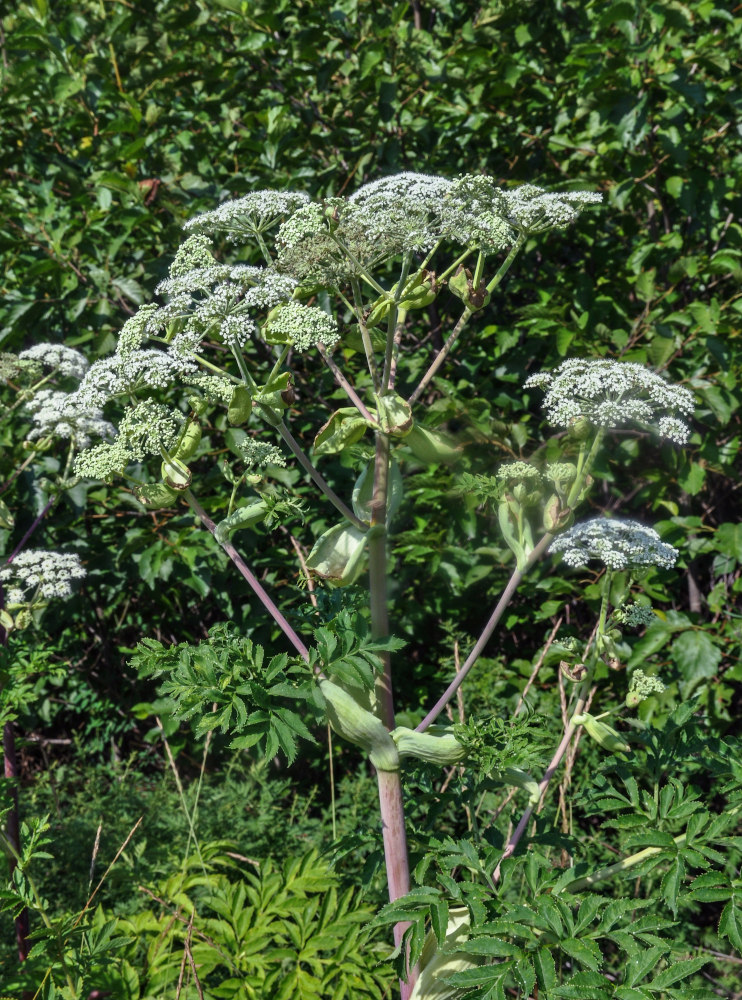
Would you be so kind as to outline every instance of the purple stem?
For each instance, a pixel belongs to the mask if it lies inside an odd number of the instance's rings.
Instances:
[[[546,551],[554,536],[550,532],[541,538],[532,551],[523,569],[516,569],[513,573],[480,637],[462,667],[433,707],[417,727],[416,731],[422,732],[432,724],[445,707],[461,685],[468,673],[477,661],[524,576],[541,555]]]
[[[232,544],[227,542],[220,544],[245,579],[249,584],[265,608],[294,647],[299,654],[305,661],[309,661],[309,651],[301,639],[278,608]],[[215,535],[216,525],[208,516],[189,489],[184,495],[189,505],[212,535]]]

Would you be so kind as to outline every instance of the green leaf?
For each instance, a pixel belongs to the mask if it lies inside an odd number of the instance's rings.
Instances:
[[[540,989],[547,992],[557,985],[558,980],[555,962],[551,948],[542,946],[533,953],[533,960],[536,974]]]
[[[520,987],[524,997],[530,996],[533,990],[536,980],[536,976],[533,964],[529,956],[525,955],[515,962],[512,969],[513,975]]]
[[[733,894],[732,898],[722,911],[719,923],[719,934],[726,937],[737,951],[742,955],[742,908],[738,904],[738,896]]]
[[[714,676],[722,657],[721,651],[714,643],[705,630],[693,629],[684,632],[673,641],[671,648],[671,653],[685,680],[684,693],[685,695],[704,678]]]
[[[626,986],[633,987],[640,983],[650,972],[654,970],[661,959],[670,949],[669,945],[663,946],[655,945],[635,955],[631,956],[626,964],[624,974]]]
[[[678,902],[678,894],[682,888],[686,870],[682,857],[676,857],[663,877],[661,883],[661,888],[663,897],[672,911],[673,916],[677,916]]]
[[[594,941],[584,938],[579,939],[573,938],[567,938],[559,941],[559,947],[567,954],[578,961],[589,969],[596,972],[600,969],[603,961],[602,954],[598,945]]]
[[[519,955],[521,951],[520,947],[515,944],[493,936],[494,937],[478,937],[464,943],[457,948],[467,954],[497,958],[515,956]]]
[[[708,957],[698,957],[692,959],[676,962],[657,976],[648,984],[655,993],[666,989],[698,972],[702,967],[712,960]]]
[[[742,523],[731,523],[727,522],[720,525],[716,530],[713,537],[713,545],[716,550],[725,554],[732,555],[738,563],[742,563]]]

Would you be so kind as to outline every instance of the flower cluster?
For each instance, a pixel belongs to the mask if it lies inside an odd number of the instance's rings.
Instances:
[[[525,462],[521,461],[511,462],[500,466],[497,471],[497,478],[510,482],[518,481],[533,484],[542,478],[539,470]]]
[[[339,341],[339,333],[334,319],[320,308],[313,306],[307,306],[295,301],[291,301],[278,307],[272,312],[264,329],[266,339],[270,342],[291,344],[299,351],[306,351],[320,343],[329,349]]]
[[[616,623],[637,628],[648,626],[657,620],[657,618],[652,608],[646,605],[636,603],[632,603],[624,606],[613,611],[612,618]]]
[[[6,603],[10,608],[30,602],[34,603],[39,598],[45,600],[57,597],[66,598],[72,594],[72,582],[86,576],[77,554],[49,552],[40,550],[27,550],[18,554],[11,563],[0,569],[0,582],[7,584]]]
[[[241,244],[270,229],[282,219],[290,215],[309,201],[309,197],[305,194],[296,192],[282,192],[270,190],[260,190],[237,199],[225,202],[216,209],[202,214],[186,222],[184,229],[196,233],[225,234],[229,241],[236,244]]]
[[[547,192],[543,189],[531,184],[525,184],[517,188],[503,192],[503,213],[508,223],[516,229],[526,234],[535,234],[553,228],[565,228],[575,221],[581,209],[587,205],[599,203],[603,196],[597,192],[580,191],[568,192]]]
[[[497,187],[491,178],[467,174],[453,181],[439,176],[405,172],[368,183],[346,199],[335,197],[321,204],[311,203],[299,209],[282,226],[275,240],[279,251],[276,267],[299,280],[312,280],[336,287],[386,259],[410,251],[427,252],[444,240],[490,253],[502,251],[514,242],[516,230],[526,235],[570,224],[583,206],[600,201],[601,195],[591,192],[549,193],[529,184],[508,192]]]
[[[650,697],[654,694],[660,694],[664,692],[666,686],[658,677],[645,675],[641,669],[636,669],[630,678],[629,689],[625,701],[626,706],[633,709],[642,701]]]
[[[677,559],[678,551],[673,547],[661,541],[656,531],[632,520],[616,520],[601,517],[577,524],[551,542],[550,551],[561,554],[565,562],[571,567],[584,567],[592,560],[598,560],[611,570],[621,570],[647,567],[652,565],[670,569]]]
[[[119,434],[115,441],[102,443],[81,453],[75,460],[74,472],[82,477],[106,480],[116,473],[121,473],[131,461],[142,461],[149,455],[161,455],[175,445],[182,427],[182,419],[177,412],[149,398],[144,398],[126,409],[119,425]]]
[[[657,374],[639,364],[602,359],[598,360],[568,359],[552,372],[543,372],[530,376],[524,384],[526,388],[537,387],[546,389],[544,402],[547,418],[554,426],[569,427],[582,417],[596,427],[612,428],[634,424],[650,427],[660,435],[680,444],[687,442],[690,431],[686,421],[693,411],[693,395],[684,388],[670,384]]]
[[[51,437],[70,439],[76,451],[89,447],[93,437],[109,438],[115,436],[115,429],[111,423],[105,420],[101,409],[92,409],[86,410],[77,405],[72,395],[59,391],[41,388],[27,404],[26,408],[32,416],[33,426],[27,436],[29,441]]]
[[[68,376],[80,380],[85,374],[89,366],[87,359],[77,350],[59,344],[39,343],[21,352],[18,357],[22,360],[30,360],[38,362],[46,368],[52,369],[64,376]]]
[[[462,246],[475,246],[485,253],[499,252],[514,242],[514,232],[506,217],[506,201],[504,192],[496,186],[492,178],[481,175],[464,175],[451,185],[444,211],[447,238]]]
[[[70,405],[79,406],[87,410],[98,409],[111,399],[131,394],[142,388],[164,388],[196,370],[197,366],[191,359],[170,351],[166,352],[155,349],[139,349],[124,354],[117,352],[111,356],[94,362],[75,393],[71,396]]]
[[[17,355],[3,351],[0,355],[0,378],[7,379],[14,379],[22,374],[29,379],[35,379],[41,374],[42,366],[36,361],[29,359],[20,359]]]
[[[381,178],[363,186],[347,199],[354,223],[374,243],[392,243],[400,253],[405,250],[428,251],[445,235],[447,200],[454,183],[440,176],[409,172],[399,174]]]
[[[237,449],[248,467],[261,468],[269,465],[285,467],[286,461],[282,453],[275,445],[248,437],[237,445]]]

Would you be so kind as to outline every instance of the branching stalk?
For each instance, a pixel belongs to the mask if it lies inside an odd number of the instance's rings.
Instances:
[[[522,570],[516,568],[507,584],[484,629],[464,664],[439,699],[416,728],[418,732],[423,732],[435,721],[461,685],[481,654],[523,578],[529,570],[546,550],[553,539],[553,534],[546,533],[535,546]]]
[[[284,421],[280,421],[277,425],[280,434],[297,459],[326,497],[343,516],[358,528],[365,530],[367,526],[335,493],[304,452],[289,430]]]
[[[253,590],[260,601],[298,653],[305,661],[309,661],[309,653],[307,647],[267,593],[245,562],[230,542],[224,542],[222,547]],[[195,498],[190,490],[186,490],[183,495],[191,508],[211,534],[215,535],[216,525],[208,516]]]
[[[356,407],[361,415],[365,419],[371,423],[375,423],[375,419],[360,398],[353,387],[322,344],[318,344],[317,347],[320,355],[327,366],[332,372],[338,384],[345,392],[349,399]]]

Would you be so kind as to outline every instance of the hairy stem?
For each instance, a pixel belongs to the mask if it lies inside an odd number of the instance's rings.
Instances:
[[[227,554],[286,637],[298,653],[305,661],[309,661],[309,653],[307,647],[267,593],[245,562],[231,543],[227,542],[221,546]],[[211,534],[215,533],[216,525],[208,516],[195,498],[190,490],[186,490],[183,495],[191,508]]]

